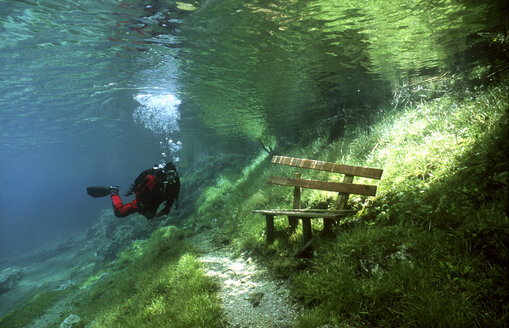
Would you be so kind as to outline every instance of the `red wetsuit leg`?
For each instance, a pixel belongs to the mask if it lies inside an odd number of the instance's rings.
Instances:
[[[123,204],[122,200],[118,194],[112,194],[111,197],[115,216],[118,217],[124,217],[134,213],[138,211],[138,204],[136,199],[129,203],[125,204]]]

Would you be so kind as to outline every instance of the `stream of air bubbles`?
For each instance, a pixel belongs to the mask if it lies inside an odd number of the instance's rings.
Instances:
[[[179,106],[182,101],[172,94],[167,94],[137,94],[134,98],[141,105],[133,112],[133,117],[136,123],[143,125],[161,138],[160,143],[162,154],[161,163],[170,161],[179,162],[178,152],[182,147],[181,141],[175,140],[172,136],[179,131],[178,121],[180,118]]]

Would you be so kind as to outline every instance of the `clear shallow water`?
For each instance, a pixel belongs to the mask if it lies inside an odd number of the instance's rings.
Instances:
[[[170,1],[16,1],[0,0],[0,256],[12,256],[16,250],[30,249],[43,242],[58,240],[71,232],[88,226],[97,216],[99,210],[110,205],[108,200],[90,200],[84,192],[86,185],[117,184],[125,189],[139,171],[163,159],[180,158],[182,171],[201,156],[227,151],[249,153],[259,150],[258,138],[294,142],[303,130],[343,111],[354,113],[371,109],[390,98],[393,87],[464,69],[477,63],[491,61],[488,44],[492,32],[500,32],[507,9],[501,9],[503,2],[483,1],[463,3],[447,1],[259,1],[215,0],[186,3]]]

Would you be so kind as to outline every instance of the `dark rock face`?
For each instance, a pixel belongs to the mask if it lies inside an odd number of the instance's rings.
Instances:
[[[3,293],[12,289],[16,287],[18,283],[22,280],[23,276],[22,272],[19,268],[15,267],[10,267],[0,271],[0,293]]]

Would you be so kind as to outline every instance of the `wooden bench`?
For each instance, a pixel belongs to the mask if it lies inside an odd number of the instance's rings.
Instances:
[[[383,171],[379,169],[346,165],[321,161],[280,156],[273,156],[272,163],[324,171],[334,173],[344,174],[343,182],[336,182],[306,179],[302,179],[302,173],[296,173],[294,178],[269,176],[267,180],[268,183],[294,187],[293,209],[287,209],[255,210],[254,213],[260,213],[264,215],[266,219],[266,239],[268,243],[273,243],[274,239],[274,216],[288,216],[290,227],[295,228],[298,224],[298,220],[301,219],[303,224],[303,238],[306,245],[312,238],[311,223],[311,219],[320,218],[324,219],[324,232],[330,232],[333,223],[349,214],[356,212],[345,210],[346,205],[350,194],[354,194],[370,196],[376,196],[377,185],[357,184],[353,183],[354,177],[363,177],[373,179],[381,179]],[[328,191],[337,192],[338,196],[333,209],[301,209],[300,206],[302,188],[314,189]]]

